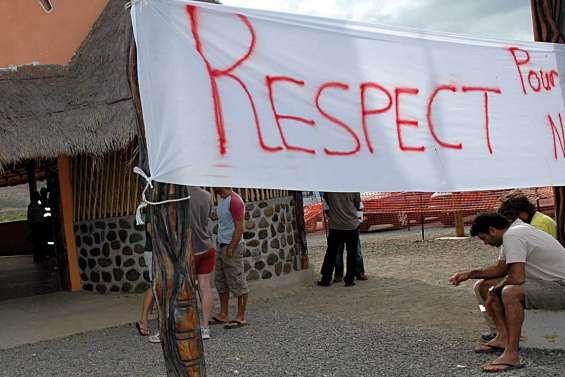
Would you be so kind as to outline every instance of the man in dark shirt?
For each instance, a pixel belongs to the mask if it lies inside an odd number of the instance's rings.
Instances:
[[[355,286],[354,280],[357,273],[356,264],[356,258],[359,239],[359,227],[360,221],[358,213],[361,208],[361,200],[360,193],[326,193],[329,209],[328,213],[329,219],[329,225],[328,246],[322,267],[322,278],[317,284],[321,286],[330,286],[333,272],[335,267],[336,259],[337,254],[341,245],[345,244],[347,252],[346,264],[347,268],[346,274],[344,278],[345,286]]]
[[[344,272],[343,255],[345,247],[345,244],[341,243],[339,247],[337,252],[335,268],[334,274],[334,278],[333,282],[336,283],[341,282],[343,279]],[[361,247],[361,243],[360,238],[357,249],[356,260],[355,264],[356,266],[356,280],[369,280],[365,272],[364,264]],[[325,214],[329,216],[329,211],[328,198],[326,193],[322,193],[322,200],[324,203],[324,210]],[[361,201],[360,205],[359,220],[359,225],[363,222],[362,215],[363,204]]]
[[[33,258],[34,262],[39,262],[44,260],[45,256],[45,244],[43,235],[45,233],[43,228],[45,223],[43,215],[43,211],[41,206],[39,203],[40,197],[39,192],[35,191],[31,193],[31,200],[27,210],[27,218],[30,229],[30,237],[33,247]]]

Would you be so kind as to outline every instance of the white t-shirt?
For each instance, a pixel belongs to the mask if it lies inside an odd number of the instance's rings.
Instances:
[[[525,263],[525,272],[526,278],[555,281],[565,281],[565,249],[557,240],[547,233],[517,219],[510,226],[503,236],[503,247],[501,247],[499,259],[505,260],[506,264],[517,263]]]

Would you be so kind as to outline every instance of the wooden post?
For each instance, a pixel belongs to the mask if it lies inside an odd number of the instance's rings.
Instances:
[[[308,253],[304,215],[303,200],[303,196],[301,191],[292,191],[291,195],[294,202],[294,214],[295,220],[294,227],[295,225],[294,233],[295,245],[296,251],[300,257],[301,269],[303,270],[309,268],[309,258]]]
[[[533,32],[535,41],[558,43],[565,43],[565,17],[563,13],[565,6],[562,1],[550,0],[530,0],[531,8]],[[565,187],[561,186],[559,187],[554,187],[554,195],[555,215],[557,223],[558,239],[565,246]]]
[[[561,243],[561,244],[565,245],[565,187],[554,187],[554,197],[555,215],[557,223],[557,227],[558,239]]]
[[[36,165],[35,161],[29,161],[26,165],[27,170],[28,182],[30,198],[30,202],[32,199],[32,193],[37,191],[37,181],[35,173],[36,173]]]
[[[465,237],[464,220],[462,209],[464,204],[463,199],[463,195],[457,192],[452,194],[452,205],[454,216],[455,223],[456,237]]]
[[[190,272],[189,239],[189,200],[182,201],[150,207],[153,229],[153,258],[155,265],[155,276],[153,289],[156,295],[159,317],[161,342],[168,376],[183,376],[196,377],[205,376],[205,362],[199,322],[199,311],[194,282]],[[188,196],[188,190],[186,186],[158,183],[154,183],[151,197],[153,202],[181,198]]]
[[[65,238],[65,246],[67,258],[70,287],[71,291],[80,291],[81,285],[76,246],[73,226],[74,218],[73,197],[71,177],[71,162],[69,157],[58,157],[57,162],[60,196],[60,204],[61,210],[60,215]]]
[[[206,373],[203,346],[200,332],[199,313],[188,252],[189,226],[189,200],[150,207],[153,227],[153,258],[155,275],[153,281],[153,290],[156,296],[159,315],[161,343],[168,377],[205,377]],[[139,153],[139,165],[148,174],[147,152],[142,111],[137,79],[136,52],[135,42],[132,37],[128,68],[128,75],[137,117]],[[155,182],[151,195],[152,201],[159,201],[188,196],[187,187]]]
[[[455,210],[454,213],[455,220],[456,234],[457,237],[464,237],[465,235],[464,222],[463,214],[461,211]]]

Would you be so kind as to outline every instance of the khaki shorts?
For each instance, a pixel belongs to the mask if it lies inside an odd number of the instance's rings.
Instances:
[[[215,282],[216,289],[220,293],[224,293],[231,291],[233,295],[238,297],[248,293],[249,291],[247,281],[244,272],[244,267],[242,254],[245,249],[245,245],[241,242],[234,250],[232,257],[227,257],[227,246],[220,247],[216,255]]]
[[[526,279],[524,285],[526,309],[564,310],[565,310],[565,281],[554,281],[531,279]]]

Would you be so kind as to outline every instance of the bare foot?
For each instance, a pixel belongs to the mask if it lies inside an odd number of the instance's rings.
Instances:
[[[474,352],[477,353],[483,354],[490,353],[497,353],[497,352],[501,353],[505,350],[502,348],[486,344],[480,344],[474,348]]]
[[[140,336],[149,336],[150,333],[149,332],[148,322],[146,321],[141,320],[141,321],[136,322],[136,327]]]
[[[519,355],[507,355],[504,352],[501,356],[494,360],[481,366],[481,370],[485,372],[499,372],[507,370],[519,368],[523,366],[520,361]]]
[[[248,325],[248,322],[244,321],[234,320],[232,320],[223,327],[226,329],[231,329],[236,328],[243,327]]]
[[[237,317],[233,320],[240,323],[247,323],[246,319],[244,318],[246,317],[235,316]]]
[[[501,338],[498,336],[486,343],[484,344],[487,346],[494,347],[492,348],[505,349],[506,347],[506,339]]]
[[[215,316],[212,316],[211,320],[209,320],[209,324],[211,325],[220,324],[224,324],[230,322],[228,321],[228,317],[227,315],[223,315],[219,314]]]

